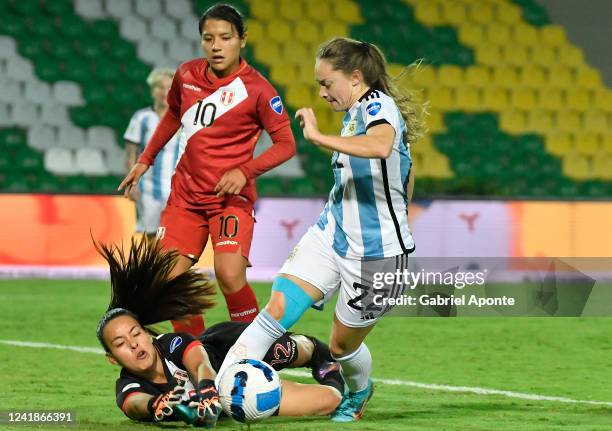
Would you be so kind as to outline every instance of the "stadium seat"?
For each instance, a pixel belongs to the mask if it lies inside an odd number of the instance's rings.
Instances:
[[[529,52],[527,48],[523,46],[509,45],[505,45],[502,49],[502,55],[503,61],[507,64],[514,66],[523,66],[529,63],[530,59],[529,56]]]
[[[511,90],[510,93],[510,100],[513,107],[523,111],[528,111],[533,109],[536,105],[536,98],[534,90],[527,88],[522,88],[518,87]]]
[[[160,40],[168,41],[172,40],[176,38],[177,29],[176,22],[164,15],[157,15],[152,17],[149,21],[149,34],[154,37]]]
[[[417,20],[422,23],[426,25],[431,26],[441,25],[443,21],[441,10],[437,2],[431,1],[433,2],[419,2],[414,9],[414,15]]]
[[[556,129],[563,132],[568,132],[573,133],[581,127],[581,122],[579,114],[575,111],[571,110],[565,110],[559,112],[556,117]]]
[[[489,85],[491,78],[491,73],[489,68],[481,66],[469,66],[465,73],[465,83],[471,86],[482,87]]]
[[[297,21],[304,16],[305,12],[303,7],[303,3],[293,0],[278,0],[278,8],[276,12],[280,18],[289,21],[293,22]]]
[[[522,86],[536,90],[542,88],[546,83],[546,76],[543,68],[536,65],[528,65],[519,69],[519,78],[518,83]]]
[[[578,180],[585,180],[593,177],[593,173],[590,162],[588,157],[577,154],[571,153],[564,156],[563,161],[563,171],[565,175],[571,178]]]
[[[549,67],[557,63],[556,53],[554,48],[542,45],[536,45],[538,46],[531,47],[529,51],[529,58],[531,63],[541,66],[545,67]]]
[[[83,129],[77,127],[71,126],[66,126],[59,129],[58,140],[58,146],[71,149],[75,149],[83,147],[86,145],[85,133]]]
[[[496,86],[504,88],[509,88],[511,89],[517,87],[519,82],[518,74],[517,70],[519,69],[509,66],[499,66],[492,69],[492,78],[491,83]]]
[[[491,86],[493,87],[488,87],[483,90],[483,108],[485,109],[492,110],[498,112],[504,111],[509,105],[509,97],[508,92],[506,89],[499,87],[495,87]]]
[[[502,56],[500,48],[494,45],[480,45],[476,47],[476,58],[477,62],[483,65],[495,67],[502,63]]]
[[[37,125],[32,127],[28,128],[27,135],[28,145],[33,148],[40,150],[43,150],[52,147],[57,146],[57,140],[55,131],[53,127],[48,125]]]
[[[57,126],[61,126],[69,124],[69,120],[68,113],[65,106],[59,106],[43,105],[42,110],[41,117],[41,121],[45,124]]]
[[[458,108],[469,112],[473,112],[478,111],[482,109],[482,100],[480,92],[477,88],[473,87],[463,86],[459,86],[455,91],[455,104]]]
[[[265,22],[271,20],[277,16],[277,5],[275,1],[263,0],[250,0],[250,11],[252,16]]]
[[[609,132],[610,128],[607,116],[605,112],[600,110],[592,110],[585,112],[583,118],[583,126],[585,131],[605,134]]]
[[[319,25],[315,21],[309,20],[304,19],[297,22],[294,28],[294,36],[296,40],[303,42],[308,45],[314,45],[320,43],[319,29]]]
[[[126,157],[125,150],[117,146],[113,147],[104,151],[105,154],[106,164],[110,174],[117,175],[122,175],[122,176],[126,174]]]
[[[187,18],[192,16],[192,3],[188,0],[165,0],[163,3],[163,8],[168,15],[180,21],[183,18]]]
[[[77,83],[66,81],[59,81],[54,83],[52,89],[53,99],[59,102],[69,106],[75,106],[82,105],[84,102],[81,91],[81,87],[76,84]]]
[[[265,64],[272,64],[279,61],[280,58],[282,58],[280,49],[279,44],[267,42],[269,43],[257,44],[254,48],[254,55],[257,61],[261,62]]]
[[[446,86],[450,87],[454,87],[458,86],[462,84],[464,80],[464,70],[458,66],[452,65],[442,65],[437,70],[437,80],[438,85]]]
[[[596,154],[600,151],[600,142],[597,134],[591,132],[573,133],[573,146],[577,153],[592,156]]]
[[[134,0],[135,12],[141,16],[149,19],[150,20],[160,15],[162,11],[161,0]]]
[[[101,151],[96,148],[80,148],[76,150],[75,163],[77,172],[87,175],[106,175],[109,173],[107,168]]]
[[[253,19],[248,19],[246,25],[247,25],[248,41],[250,43],[254,43],[265,42],[265,29],[262,21]]]
[[[347,34],[347,29],[345,24],[332,20],[327,22],[323,23],[321,37],[324,39],[320,42],[327,40],[329,40],[341,34]]]
[[[24,59],[20,57],[13,57],[8,60],[4,73],[6,77],[15,79],[21,81],[29,81],[34,79],[34,70],[31,61]]]
[[[267,40],[280,44],[284,43],[292,38],[292,32],[290,24],[286,21],[276,19],[269,21],[266,28],[266,32]],[[275,61],[280,61],[283,59],[279,59]]]
[[[168,52],[169,56],[177,65],[193,57],[193,49],[191,45],[191,42],[184,39],[176,37],[168,41]]]
[[[105,16],[102,0],[75,0],[74,6],[75,8],[75,12],[81,16],[87,19],[97,19],[104,18]]]
[[[490,22],[486,27],[485,33],[487,42],[500,46],[506,46],[510,42],[511,38],[511,31],[510,26],[505,25],[501,25],[497,22]]]
[[[477,24],[487,24],[493,21],[494,12],[492,4],[481,2],[477,4],[473,3],[468,3],[468,19]]]
[[[297,78],[298,71],[296,66],[292,64],[282,63],[278,64],[273,64],[270,68],[270,79],[279,84],[285,86],[289,85],[295,82]]]
[[[521,11],[518,5],[510,2],[497,2],[495,10],[495,19],[500,22],[506,24],[516,24],[521,22],[522,17]]]
[[[145,38],[148,34],[147,29],[147,25],[146,21],[142,18],[136,15],[131,15],[129,14],[122,19],[121,19],[119,27],[121,36],[133,42],[137,42]]]
[[[168,61],[166,53],[163,42],[153,39],[143,40],[138,44],[137,51],[138,57],[144,60],[149,63],[160,66],[164,65],[168,66]]]
[[[558,25],[547,25],[539,28],[540,36],[540,40],[545,44],[552,47],[565,48],[566,38],[565,30],[562,26]]]
[[[106,149],[112,148],[116,145],[117,141],[115,133],[111,128],[103,126],[94,126],[86,129],[86,136],[85,140],[87,146],[95,148]]]
[[[513,26],[513,30],[512,32],[513,36],[513,40],[520,45],[525,46],[535,46],[538,42],[538,34],[537,29],[525,23],[521,23]]]
[[[573,83],[573,78],[571,70],[569,68],[562,66],[557,66],[554,68],[549,69],[548,80],[549,86],[564,89],[571,87]]]
[[[573,142],[572,137],[570,133],[562,132],[553,132],[546,135],[545,143],[545,147],[548,152],[556,156],[563,156],[572,152],[573,150]]]
[[[24,101],[15,103],[12,106],[10,120],[14,124],[19,126],[26,127],[37,123],[39,118],[38,109],[37,105],[31,102]]]
[[[4,58],[5,59],[17,57],[17,53],[15,39],[11,37],[7,36],[0,35],[0,59]]]
[[[566,90],[566,102],[569,108],[574,109],[580,111],[585,111],[591,108],[591,98],[590,91],[583,88],[572,87]]]
[[[51,86],[47,83],[36,80],[32,80],[25,83],[25,93],[24,95],[27,100],[38,104],[42,104],[52,102],[51,90]]]
[[[577,47],[570,45],[565,45],[559,52],[559,61],[562,65],[574,68],[581,67],[584,63],[584,56],[582,50]]]
[[[599,89],[602,85],[602,80],[601,75],[599,71],[591,67],[585,66],[576,69],[576,79],[575,81],[577,85],[583,88],[590,89]]]
[[[449,2],[443,2],[441,5],[441,20],[445,23],[452,24],[458,26],[466,22],[466,18],[467,14],[465,5],[461,3]]]
[[[485,45],[485,38],[483,28],[480,26],[476,26],[470,23],[466,22],[459,26],[458,33],[458,37],[460,42],[469,46],[481,47]]]
[[[602,110],[605,112],[612,113],[612,92],[608,89],[599,89],[594,92],[594,107]]]
[[[527,114],[527,121],[526,130],[533,133],[539,133],[544,134],[548,132],[553,128],[554,124],[553,116],[551,112],[546,110],[538,109],[530,109]]]
[[[333,11],[333,15],[335,19],[349,24],[358,24],[363,22],[358,5],[354,1],[346,0],[335,0],[332,4]]]
[[[428,95],[431,105],[433,109],[437,109],[446,110],[454,108],[454,101],[452,92],[450,88],[446,87],[434,87],[429,90]]]
[[[6,103],[2,101],[0,101],[0,128],[2,128],[13,124],[10,121],[10,107],[9,103]]]
[[[526,120],[525,115],[523,112],[516,110],[506,110],[501,113],[500,118],[500,128],[503,130],[512,134],[518,134],[524,131],[526,127]]]
[[[540,87],[537,91],[537,106],[540,108],[553,111],[557,111],[563,109],[565,106],[563,93],[561,89],[557,88],[552,88]]]
[[[54,147],[45,151],[44,160],[44,168],[48,171],[58,175],[72,175],[78,173],[74,162],[74,157],[72,151],[66,148]]]

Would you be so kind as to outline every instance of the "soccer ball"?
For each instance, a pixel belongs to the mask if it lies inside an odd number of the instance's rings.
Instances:
[[[279,408],[281,397],[281,383],[277,372],[269,365],[261,361],[250,359],[243,359],[227,368],[219,380],[218,391],[221,404],[225,413],[240,422],[246,423],[261,420],[271,416]]]

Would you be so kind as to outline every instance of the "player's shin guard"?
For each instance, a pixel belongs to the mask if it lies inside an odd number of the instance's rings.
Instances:
[[[205,328],[204,320],[202,315],[194,316],[188,319],[179,321],[173,320],[171,321],[173,328],[174,332],[183,332],[188,333],[197,338],[204,332]]]
[[[250,285],[247,283],[237,292],[229,294],[224,294],[231,321],[252,322],[258,314],[259,310],[256,297]]]
[[[356,351],[343,357],[335,358],[340,364],[343,377],[350,392],[355,393],[363,390],[367,388],[369,379],[371,374],[372,364],[372,358],[368,348],[363,342]]]
[[[228,352],[217,374],[216,383],[218,384],[219,378],[228,367],[238,361],[245,358],[261,360],[263,359],[267,351],[274,342],[283,335],[287,331],[265,310],[259,313],[255,319],[242,333]]]

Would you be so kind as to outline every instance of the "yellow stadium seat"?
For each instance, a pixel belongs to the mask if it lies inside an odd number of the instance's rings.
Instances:
[[[556,129],[563,132],[568,132],[572,133],[580,129],[581,125],[580,115],[575,111],[569,110],[565,110],[558,113],[555,120],[556,124]]]
[[[280,63],[276,64],[272,64],[270,68],[270,79],[276,83],[285,86],[295,83],[297,80],[298,71],[296,66],[292,64],[286,63]]]
[[[603,153],[599,156],[594,158],[593,165],[594,177],[607,181],[612,180],[612,155]]]
[[[431,138],[431,135],[428,133],[419,138],[416,142],[410,145],[410,150],[411,154],[413,153],[418,154],[422,154],[429,153],[434,151]]]
[[[484,32],[482,26],[479,26],[467,21],[460,25],[458,32],[458,37],[459,41],[466,45],[478,47],[484,44]]]
[[[590,110],[584,114],[583,119],[583,126],[585,131],[605,134],[612,130],[610,127],[610,122],[608,121],[608,117],[604,111],[600,110]]]
[[[248,41],[249,43],[253,42],[256,43],[265,40],[265,30],[262,21],[250,19],[247,23],[247,27]]]
[[[480,24],[487,24],[494,20],[493,19],[494,14],[492,5],[483,2],[477,3],[472,2],[468,4],[468,18],[475,23]]]
[[[293,21],[297,21],[304,16],[304,10],[301,2],[293,0],[277,0],[279,3],[277,12],[280,17],[286,20]]]
[[[306,16],[311,19],[315,21],[324,23],[330,21],[332,18],[333,11],[332,10],[332,2],[325,0],[308,0],[305,2],[306,10]]]
[[[562,156],[571,153],[573,150],[573,141],[570,133],[564,132],[552,132],[546,134],[545,143],[545,147],[548,152],[556,156]]]
[[[493,44],[503,46],[507,45],[511,40],[511,31],[509,25],[502,25],[497,22],[490,22],[485,28],[486,41]]]
[[[447,87],[434,87],[429,90],[428,94],[429,98],[432,108],[437,109],[446,110],[454,108],[454,101],[451,89]]]
[[[505,131],[510,133],[515,134],[523,133],[526,128],[526,120],[525,115],[523,112],[516,110],[507,110],[502,112],[500,116],[500,128]]]
[[[601,89],[594,92],[594,107],[602,110],[605,112],[612,113],[612,91],[605,89]]]
[[[581,49],[577,47],[572,45],[567,44],[559,50],[559,56],[558,54],[560,64],[570,67],[575,68],[584,65],[584,57],[583,53]]]
[[[602,151],[605,153],[612,155],[612,134],[608,133],[603,135],[602,138],[601,147],[602,145]]]
[[[269,42],[267,43],[262,43],[254,45],[254,56],[256,60],[264,64],[271,64],[275,62],[280,58],[282,58],[280,48],[278,44]]]
[[[463,83],[464,79],[464,70],[458,66],[452,65],[443,65],[438,68],[437,73],[437,82],[439,85],[453,87],[457,86]]]
[[[423,166],[423,170],[428,173],[430,177],[437,178],[451,178],[453,175],[451,170],[449,164],[448,158],[444,155],[440,153],[436,152],[427,153],[427,156],[423,158],[422,162]]]
[[[522,13],[520,7],[515,4],[509,3],[511,2],[497,2],[495,10],[496,20],[505,24],[514,24],[518,23],[522,21]]]
[[[299,65],[297,73],[296,82],[305,83],[309,85],[315,85],[314,61],[310,64],[304,63]]]
[[[482,109],[482,98],[479,90],[474,87],[462,86],[455,89],[455,103],[458,109],[470,112],[478,111]]]
[[[315,53],[310,51],[310,46],[300,42],[293,40],[284,45],[284,50],[283,61],[288,62],[294,64],[303,64],[307,63],[309,64],[313,63]]]
[[[324,40],[328,40],[336,37],[343,36],[347,35],[348,32],[347,25],[333,20],[324,23],[322,29],[322,35]]]
[[[275,1],[263,0],[251,0],[250,5],[250,11],[253,17],[267,21],[273,19],[277,14],[277,4]]]
[[[535,91],[529,88],[525,88],[517,87],[519,88],[510,89],[510,97],[511,105],[515,108],[524,111],[528,111],[533,109],[536,105],[536,100]]]
[[[529,64],[529,53],[528,48],[524,46],[508,44],[504,46],[502,50],[503,54],[502,56],[505,62],[510,65],[517,66],[523,66]]]
[[[591,109],[591,96],[590,91],[582,88],[573,87],[566,90],[566,103],[568,108],[580,111],[585,111]]]
[[[268,22],[266,36],[269,41],[280,43],[285,43],[293,38],[293,30],[289,22],[281,20],[272,20]]]
[[[477,45],[475,55],[477,62],[483,65],[492,66],[498,66],[502,61],[502,56],[501,51],[499,47],[494,45]]]
[[[333,2],[333,14],[336,19],[347,23],[354,24],[358,24],[363,22],[363,19],[361,15],[360,10],[356,2],[348,0],[336,0]]]
[[[478,87],[485,87],[491,84],[491,73],[489,67],[477,66],[469,66],[466,71],[465,76],[465,80],[466,84]]]
[[[401,80],[410,75],[410,73],[414,72],[414,69],[408,70],[408,67],[406,65],[395,63],[389,63],[387,66],[387,72],[392,78],[397,79],[401,76]]]
[[[528,65],[519,69],[519,84],[525,87],[536,89],[543,87],[546,83],[546,76],[543,68],[535,65]]]
[[[322,37],[320,35],[320,29],[319,24],[313,21],[304,19],[297,22],[294,27],[294,36],[296,40],[312,45],[317,45],[323,41]]]
[[[564,156],[563,161],[563,171],[566,176],[572,178],[579,180],[585,180],[591,178],[593,174],[590,163],[589,162],[589,158],[586,156],[578,154],[571,153]]]
[[[600,144],[599,137],[596,133],[590,132],[585,132],[581,133],[577,133],[573,135],[574,148],[578,153],[588,155],[594,155],[600,151]]]
[[[500,66],[493,68],[492,84],[499,87],[508,88],[513,88],[517,86],[519,81],[518,76],[517,69],[512,67],[504,66]]]
[[[530,25],[522,23],[513,26],[513,40],[521,45],[528,46],[535,46],[538,42],[538,33],[536,29]]]
[[[432,109],[426,119],[426,125],[429,133],[433,133],[445,131],[443,116],[439,109]]]
[[[571,70],[568,68],[563,66],[559,66],[554,68],[549,69],[548,78],[548,82],[549,86],[564,89],[571,87],[573,84],[573,76]]]
[[[557,59],[555,50],[551,47],[543,45],[538,45],[530,48],[530,60],[533,64],[548,67],[557,63]]]
[[[552,130],[554,125],[552,112],[540,109],[533,109],[527,113],[527,125],[526,127],[527,131],[536,133],[545,134]]]
[[[294,108],[299,108],[305,106],[313,106],[313,104],[315,93],[311,87],[305,84],[297,83],[292,83],[287,87],[287,91],[285,93],[285,100],[288,105]]]
[[[482,100],[483,108],[488,110],[499,111],[503,111],[508,108],[509,104],[509,100],[508,91],[501,87],[486,87],[483,91],[483,96]]]
[[[412,79],[413,83],[416,88],[427,88],[435,86],[436,82],[436,73],[433,67],[424,65],[420,65],[414,72]]]
[[[549,46],[556,47],[563,49],[563,46],[566,42],[566,35],[565,31],[563,27],[559,25],[550,24],[540,28],[540,40],[545,44]]]
[[[583,66],[576,70],[576,84],[581,87],[589,89],[594,89],[602,87],[602,80],[601,75],[599,71],[591,67],[587,66]]]
[[[422,23],[426,25],[434,26],[439,25],[443,23],[441,11],[438,2],[424,2],[418,3],[414,9],[414,15],[417,20]]]
[[[466,8],[464,4],[452,2],[445,2],[441,4],[442,9],[441,13],[443,22],[457,25],[462,24],[466,19]]]
[[[564,108],[565,104],[564,105],[563,91],[557,88],[550,88],[542,87],[537,90],[537,106],[540,108],[553,111],[558,111]]]

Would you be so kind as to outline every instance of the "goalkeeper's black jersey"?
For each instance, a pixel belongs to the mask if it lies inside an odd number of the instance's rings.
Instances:
[[[116,380],[116,405],[125,412],[124,408],[125,400],[133,393],[145,393],[155,396],[172,390],[177,384],[178,379],[185,381],[186,398],[194,388],[183,361],[184,355],[194,346],[202,345],[208,356],[213,370],[218,371],[227,353],[248,325],[247,323],[237,322],[223,322],[210,327],[197,339],[186,333],[169,333],[160,335],[154,339],[153,343],[161,358],[167,382],[162,384],[152,383],[132,374],[123,367],[120,373],[120,377]],[[297,345],[287,332],[273,344],[265,355],[264,360],[277,370],[283,369],[297,357]]]

